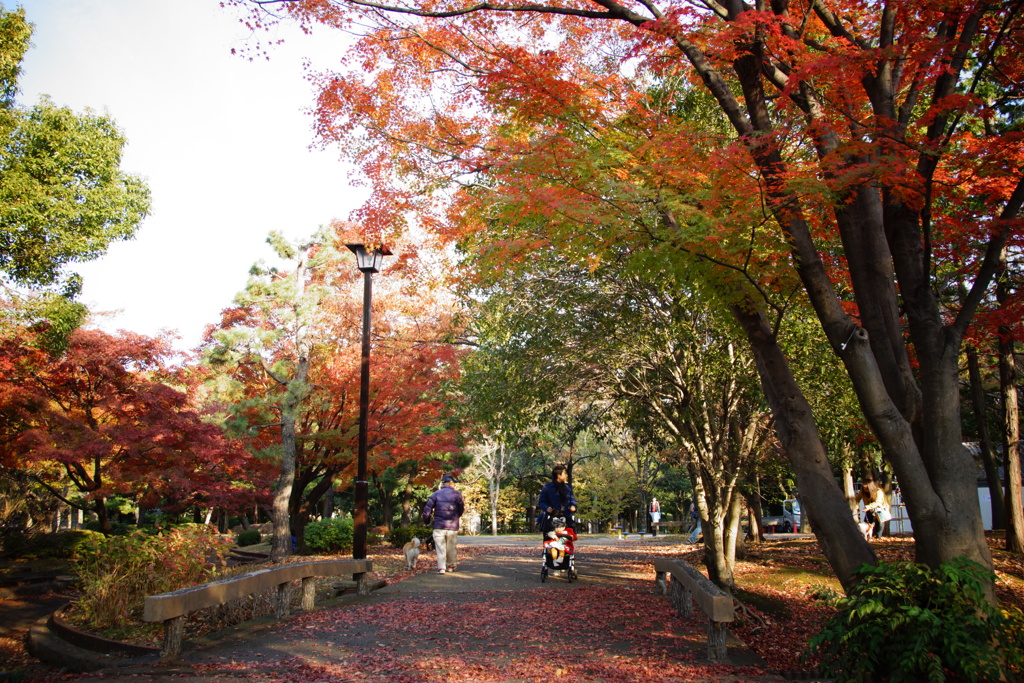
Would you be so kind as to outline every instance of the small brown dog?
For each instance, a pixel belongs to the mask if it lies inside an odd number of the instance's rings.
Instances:
[[[420,540],[415,537],[402,546],[406,562],[406,567],[411,570],[415,569],[420,553]]]

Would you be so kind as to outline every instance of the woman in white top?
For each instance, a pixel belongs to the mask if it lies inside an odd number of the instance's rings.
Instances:
[[[876,526],[875,537],[880,537],[884,535],[884,523],[889,521],[891,517],[890,507],[886,496],[884,490],[873,481],[862,484],[860,491],[860,497],[865,507],[866,515],[869,510]]]

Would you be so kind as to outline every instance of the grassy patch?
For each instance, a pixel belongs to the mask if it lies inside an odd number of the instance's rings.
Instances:
[[[764,593],[754,592],[741,588],[737,588],[735,592],[735,597],[743,602],[749,607],[756,608],[759,612],[770,616],[779,621],[788,619],[792,617],[792,610],[786,602],[776,596]]]

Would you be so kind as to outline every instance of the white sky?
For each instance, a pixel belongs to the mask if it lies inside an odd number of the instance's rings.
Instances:
[[[36,30],[22,70],[20,103],[32,104],[45,92],[58,104],[80,112],[87,107],[113,116],[129,140],[121,168],[145,178],[153,194],[152,212],[133,241],[114,244],[104,258],[72,269],[84,275],[83,301],[95,311],[118,311],[118,315],[99,324],[110,330],[125,329],[151,335],[165,329],[179,331],[181,349],[195,348],[206,325],[214,322],[244,284],[251,264],[272,255],[264,239],[272,229],[294,238],[306,237],[335,218],[344,218],[360,203],[364,190],[351,187],[336,151],[310,151],[312,118],[305,112],[313,103],[313,89],[303,78],[302,59],[310,56],[318,68],[331,67],[344,48],[337,32],[309,37],[299,33],[281,35],[287,42],[272,51],[270,61],[251,62],[230,52],[254,41],[233,10],[220,9],[218,0],[20,0]]]

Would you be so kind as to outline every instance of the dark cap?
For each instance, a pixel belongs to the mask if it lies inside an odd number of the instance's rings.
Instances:
[[[442,478],[442,483],[451,483],[456,481],[454,476],[450,474],[445,474]]]

